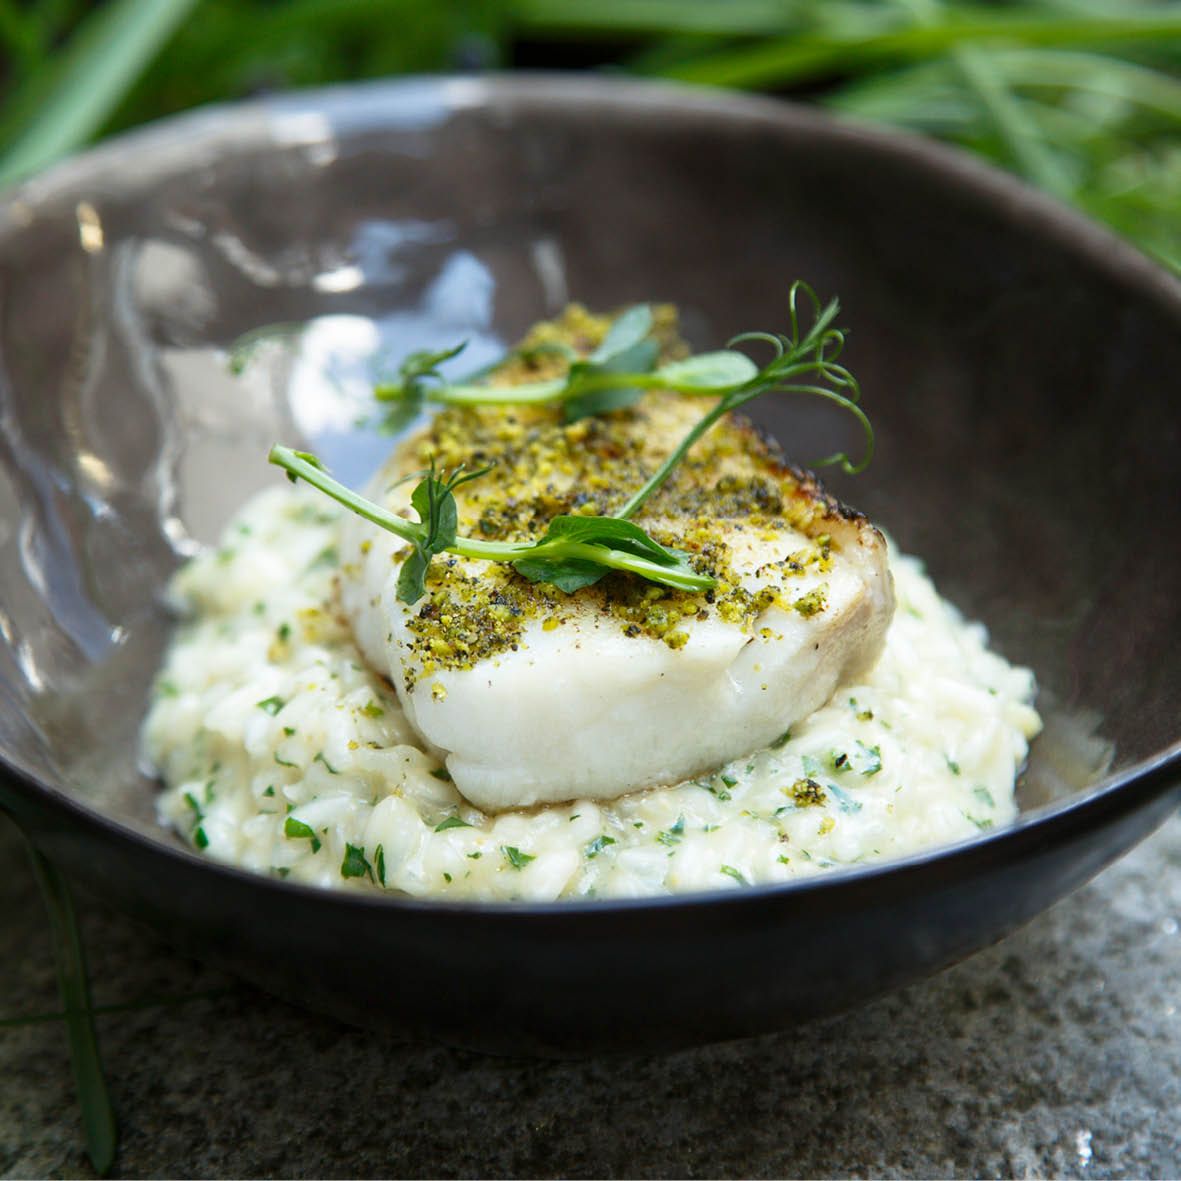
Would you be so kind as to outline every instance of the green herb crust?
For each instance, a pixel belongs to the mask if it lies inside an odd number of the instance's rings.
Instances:
[[[688,553],[693,568],[718,580],[708,591],[682,591],[614,573],[575,593],[615,621],[626,636],[657,638],[675,649],[688,641],[681,623],[713,614],[745,628],[773,603],[808,616],[824,609],[822,594],[801,601],[791,582],[810,567],[827,570],[834,546],[825,527],[836,518],[861,519],[823,493],[812,476],[787,466],[777,448],[742,418],[730,414],[714,426],[645,505],[637,521],[658,543]],[[654,389],[630,406],[570,422],[561,405],[445,406],[425,429],[402,444],[387,471],[391,486],[401,474],[434,466],[440,470],[492,468],[482,478],[455,489],[460,532],[489,541],[521,542],[538,536],[556,516],[612,515],[664,460],[670,445],[701,417],[703,400]],[[414,661],[423,677],[442,669],[467,669],[483,659],[518,648],[526,623],[540,617],[547,628],[560,626],[572,597],[549,583],[534,583],[505,564],[477,563],[445,554],[435,559],[426,575],[425,597],[410,623]],[[494,385],[518,385],[560,376],[570,364],[570,355],[586,356],[601,343],[612,322],[573,304],[556,321],[539,324],[489,381]],[[801,534],[801,542],[756,593],[743,588],[730,563],[736,533],[770,537],[788,530]],[[653,334],[666,361],[686,354],[676,335],[674,310],[656,308]],[[405,513],[405,491],[393,490],[386,507]]]

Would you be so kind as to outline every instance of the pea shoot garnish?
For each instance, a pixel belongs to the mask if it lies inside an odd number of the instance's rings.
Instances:
[[[473,382],[447,384],[436,366],[462,352],[463,345],[437,353],[414,353],[403,362],[400,382],[376,387],[377,400],[419,411],[427,402],[459,406],[504,405],[561,405],[566,422],[632,405],[649,389],[670,390],[687,396],[716,397],[721,400],[672,454],[650,490],[647,485],[636,494],[629,517],[667,477],[697,439],[724,414],[767,392],[812,394],[838,403],[855,416],[865,432],[865,454],[856,464],[843,451],[815,462],[815,466],[838,464],[851,475],[863,471],[872,459],[873,431],[859,404],[860,392],[856,378],[838,361],[846,333],[833,325],[840,306],[835,298],[823,307],[812,287],[798,280],[789,288],[789,334],[748,332],[731,339],[727,348],[656,366],[660,346],[651,336],[654,319],[647,305],[632,306],[615,320],[602,344],[584,360],[573,354],[567,374],[553,379],[499,386]],[[775,350],[772,359],[760,368],[749,356],[729,346],[747,342],[762,342]],[[801,334],[799,304],[801,293],[813,311],[812,326]]]
[[[649,388],[717,399],[662,463],[613,516],[565,515],[555,516],[540,539],[522,542],[491,541],[459,535],[455,489],[489,471],[421,472],[410,500],[419,521],[397,516],[337,482],[313,454],[275,445],[268,457],[295,481],[301,478],[358,515],[410,543],[412,550],[400,569],[397,598],[411,605],[423,596],[431,560],[441,554],[508,563],[530,581],[551,584],[569,593],[594,584],[612,570],[635,574],[654,583],[691,592],[715,587],[715,579],[694,569],[687,554],[659,543],[630,520],[673,473],[694,445],[723,415],[766,393],[806,393],[833,401],[853,414],[865,432],[864,456],[855,464],[844,451],[818,461],[818,465],[838,464],[849,474],[863,471],[873,455],[873,429],[858,403],[860,392],[855,377],[837,361],[844,344],[844,331],[833,325],[840,307],[835,299],[823,306],[810,286],[798,281],[789,289],[789,334],[746,333],[731,340],[728,348],[658,365],[659,344],[652,336],[653,316],[646,304],[633,307],[616,319],[601,345],[586,358],[574,356],[564,377],[506,387],[475,383],[447,384],[437,367],[464,347],[411,354],[401,365],[399,383],[377,387],[378,399],[391,403],[399,418],[416,415],[427,402],[455,405],[561,405],[567,421],[632,406]],[[770,345],[774,355],[762,368],[732,345],[749,342]],[[801,292],[812,306],[812,327],[802,333],[798,305]]]
[[[399,600],[412,604],[423,596],[430,559],[444,552],[467,558],[506,562],[531,581],[551,583],[569,593],[599,581],[610,569],[630,572],[657,583],[678,589],[698,591],[711,589],[715,580],[694,570],[683,553],[662,546],[631,522],[610,517],[556,516],[540,539],[528,542],[498,542],[459,536],[453,489],[485,472],[441,474],[431,469],[413,491],[411,502],[421,518],[417,523],[395,515],[332,479],[316,456],[277,445],[270,450],[269,461],[285,469],[293,481],[301,478],[354,512],[410,543],[414,547],[400,570],[397,593]]]
[[[585,359],[566,346],[551,343],[539,348],[516,349],[509,357],[529,356],[542,352],[563,354],[570,362],[565,376],[551,380],[496,387],[475,382],[503,362],[470,377],[465,383],[447,384],[437,366],[463,352],[466,342],[442,351],[412,353],[401,363],[397,382],[377,384],[374,397],[389,407],[382,427],[390,433],[410,424],[427,402],[455,405],[562,404],[565,418],[568,422],[635,403],[646,388],[667,387],[664,381],[652,381],[660,344],[651,337],[653,314],[647,305],[634,305],[615,319],[602,343]]]

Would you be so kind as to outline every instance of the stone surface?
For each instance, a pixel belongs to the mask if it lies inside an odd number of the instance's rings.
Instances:
[[[83,909],[96,1005],[156,1002],[103,1014],[97,1024],[123,1134],[117,1176],[820,1176],[973,1176],[1176,1177],[1181,1166],[1181,822],[1178,818],[1086,888],[1001,944],[939,976],[849,1014],[785,1034],[668,1056],[562,1063],[484,1059],[438,1048],[392,1044],[278,1002],[147,941],[126,921],[91,903]],[[53,1010],[57,1001],[46,923],[14,829],[0,822],[0,1177],[89,1176],[62,1024],[11,1020]]]

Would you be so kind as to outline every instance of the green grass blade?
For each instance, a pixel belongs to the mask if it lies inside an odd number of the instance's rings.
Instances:
[[[974,44],[960,43],[951,48],[949,56],[999,137],[1009,158],[1008,163],[1029,180],[1061,198],[1068,199],[1074,188],[1066,171],[1044,138],[1039,127],[1024,109],[1021,100],[1010,91],[1004,74],[994,66],[990,52]],[[938,0],[895,0],[897,7],[912,17],[917,27],[936,28],[949,19],[949,10]]]
[[[1028,47],[1069,46],[1109,47],[1140,44],[1158,50],[1162,41],[1181,41],[1181,7],[1172,4],[1161,16],[1064,18],[1033,15],[1011,10],[956,17],[934,26],[902,27],[868,37],[847,31],[773,39],[712,52],[665,70],[663,75],[701,84],[746,87],[782,86],[835,74],[848,75],[870,66],[922,61],[945,54],[957,46],[974,43],[1017,44]]]
[[[1047,50],[1014,50],[997,54],[997,65],[1005,71],[1011,86],[1035,89],[1043,88],[1076,90],[1122,99],[1167,118],[1181,122],[1181,80],[1138,64],[1099,54],[1051,49]]]
[[[0,184],[6,184],[35,171],[82,145],[105,121],[137,78],[195,6],[197,0],[112,0],[86,18],[62,53],[55,84],[0,159]],[[19,95],[8,101],[19,103]]]
[[[1050,49],[993,50],[989,55],[993,68],[1001,72],[1010,88],[1024,93],[1089,94],[1121,102],[1167,120],[1181,122],[1181,79],[1136,63],[1102,54]],[[856,117],[901,124],[942,134],[963,130],[971,121],[974,113],[962,86],[956,84],[949,61],[941,60],[852,80],[822,100],[831,108]]]
[[[118,1138],[117,1124],[103,1072],[92,1015],[90,993],[83,945],[69,886],[55,866],[30,844],[29,849],[34,872],[42,892],[51,923],[62,1005],[64,1009],[72,1061],[89,1156],[95,1171],[104,1177],[114,1164]]]
[[[662,0],[523,0],[513,0],[510,8],[512,21],[516,26],[548,34],[623,36],[634,35],[704,34],[739,35],[778,34],[810,13],[814,5],[799,0]]]
[[[973,46],[965,45],[953,49],[951,56],[992,122],[1006,146],[1013,166],[1029,180],[1058,197],[1069,199],[1074,189],[1067,174],[1016,97],[1009,91],[1003,77],[994,67],[988,53]]]
[[[142,998],[134,1001],[95,1006],[87,1011],[94,1016],[102,1016],[174,1007],[200,1000],[217,999],[233,995],[234,989],[227,987],[221,987],[184,994]],[[69,1014],[64,1010],[49,1011],[16,1016],[0,1017],[0,1031],[68,1020]]]
[[[24,12],[11,0],[0,0],[0,48],[22,73],[27,73],[36,67],[40,61],[42,48],[37,26],[31,15]]]

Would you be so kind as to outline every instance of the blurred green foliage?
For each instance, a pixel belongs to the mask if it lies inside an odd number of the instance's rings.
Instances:
[[[940,0],[108,0],[92,5],[75,0],[0,0],[0,183],[20,178],[97,137],[199,104],[287,88],[415,72],[512,68],[589,68],[762,90],[829,106],[845,114],[912,129],[963,144],[1109,223],[1166,264],[1181,271],[1181,4],[1170,0],[1056,0],[980,3]]]

